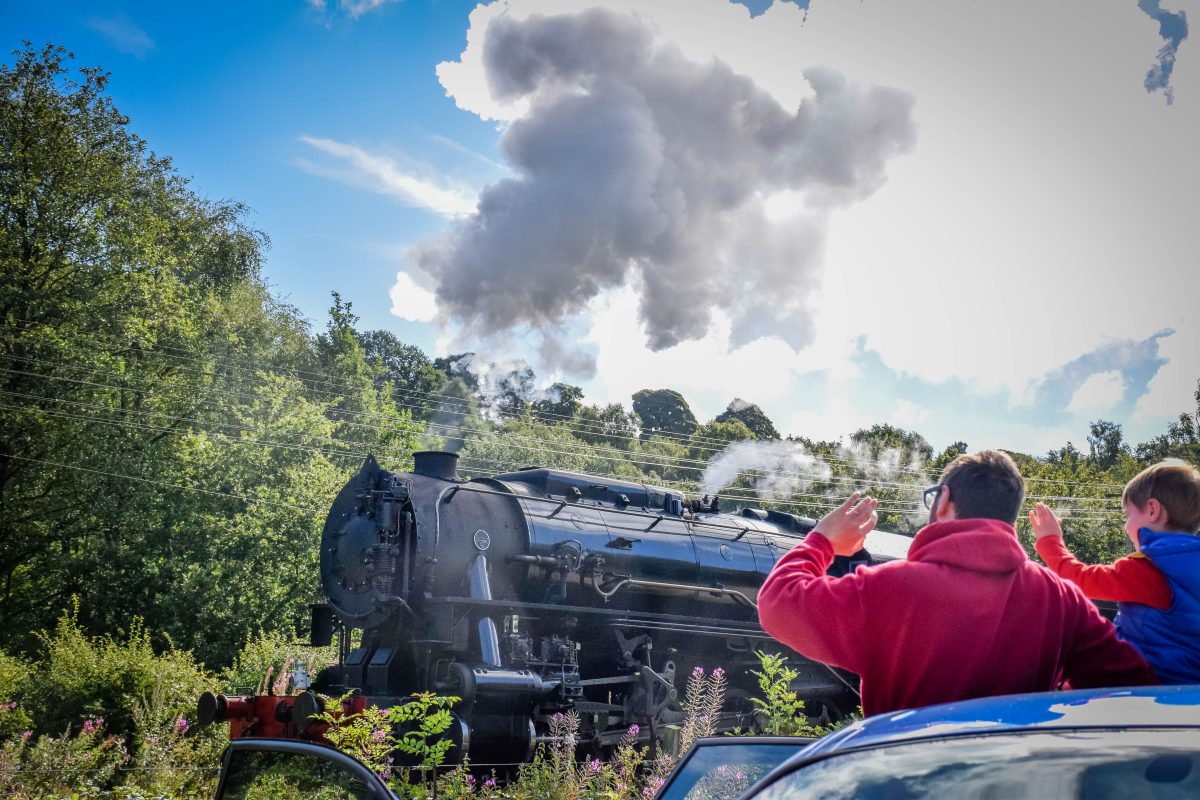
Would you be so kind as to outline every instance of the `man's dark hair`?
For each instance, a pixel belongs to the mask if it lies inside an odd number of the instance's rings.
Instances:
[[[940,483],[950,489],[950,501],[954,503],[957,517],[961,519],[972,518],[994,519],[1015,525],[1024,496],[1024,481],[1015,462],[1008,454],[1001,451],[986,450],[978,453],[960,455],[948,464],[943,471]]]

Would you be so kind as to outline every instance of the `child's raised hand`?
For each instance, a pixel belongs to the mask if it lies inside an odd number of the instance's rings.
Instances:
[[[1060,521],[1054,513],[1043,502],[1038,502],[1029,515],[1031,526],[1037,539],[1049,537],[1062,537],[1062,530]]]

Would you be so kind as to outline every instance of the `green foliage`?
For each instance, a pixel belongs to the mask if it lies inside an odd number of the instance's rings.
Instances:
[[[696,419],[687,402],[679,392],[669,389],[643,389],[634,394],[632,398],[633,411],[640,422],[642,440],[656,434],[665,434],[686,437],[694,433],[698,426]]]
[[[771,421],[757,404],[749,403],[736,397],[727,407],[725,411],[716,417],[714,421],[720,423],[736,420],[744,424],[755,439],[781,439],[780,435]]]
[[[86,718],[105,718],[109,731],[122,736],[142,734],[133,712],[137,704],[152,696],[157,696],[157,706],[165,717],[176,719],[193,715],[197,697],[204,691],[215,688],[213,679],[201,669],[187,652],[170,649],[157,653],[151,643],[150,634],[139,620],[134,620],[125,636],[119,639],[108,635],[92,637],[82,630],[75,612],[61,615],[53,632],[42,637],[44,655],[29,678],[23,693],[22,704],[36,721],[35,733],[53,734],[78,725]]]
[[[233,693],[255,692],[255,688],[266,682],[273,691],[276,682],[283,678],[284,686],[274,694],[289,694],[287,682],[298,664],[303,664],[310,677],[315,677],[319,671],[335,663],[337,659],[337,645],[315,649],[306,643],[298,643],[284,633],[261,631],[241,647],[233,663],[221,673],[221,682],[226,691]]]
[[[330,725],[323,735],[334,746],[353,756],[385,779],[393,775],[393,752],[397,750],[415,758],[423,775],[441,764],[453,743],[443,735],[454,721],[449,710],[460,698],[435,696],[431,693],[414,694],[407,703],[387,709],[371,706],[354,713],[343,713],[353,694],[348,694],[336,700],[327,700],[327,710],[314,716],[314,720]],[[407,781],[400,780],[398,785],[407,786]]]
[[[579,386],[558,382],[551,385],[546,392],[547,398],[536,400],[531,404],[531,411],[539,415],[545,415],[546,421],[552,424],[562,424],[571,420],[582,408],[583,391]]]
[[[761,696],[750,699],[758,710],[758,718],[762,733],[766,735],[815,737],[825,735],[830,729],[810,723],[805,704],[791,687],[799,672],[786,664],[787,658],[782,654],[756,651],[762,670],[750,670],[756,676]]]
[[[508,800],[636,800],[644,797],[643,790],[648,787],[643,767],[646,749],[637,745],[638,729],[635,725],[625,734],[610,761],[606,763],[598,759],[576,761],[576,739],[579,727],[579,717],[573,712],[554,715],[549,722],[551,745],[540,744],[532,761],[519,767],[517,780],[499,792],[485,784],[481,795],[488,797],[502,796]]]
[[[21,659],[0,652],[0,742],[9,739],[32,727],[32,719],[17,699],[25,694],[32,667]]]
[[[104,719],[88,718],[73,732],[69,727],[59,736],[22,737],[0,744],[0,790],[7,797],[23,800],[71,796],[75,793],[94,795],[109,786],[128,757],[121,738],[107,733]]]

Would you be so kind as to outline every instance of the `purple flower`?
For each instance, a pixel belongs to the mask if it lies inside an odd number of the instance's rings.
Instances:
[[[476,778],[471,774],[468,773],[465,778],[466,782],[469,786],[474,787],[476,782]]]
[[[714,669],[713,674],[712,672],[713,677],[719,678],[724,676],[725,672],[722,667],[717,667],[719,668]]]
[[[651,786],[645,786],[642,791],[642,796],[645,798],[652,798],[655,791]]]
[[[183,716],[177,719],[174,725],[174,731],[179,734],[186,734],[189,729],[189,724]]]
[[[565,718],[561,712],[557,712],[553,715],[552,720],[557,723],[561,723]]]
[[[158,737],[149,736],[151,737],[146,737],[145,742],[151,745],[156,745],[160,742]]]
[[[22,740],[27,741],[31,737],[33,732],[30,730],[25,730],[22,734]]]
[[[84,721],[82,728],[84,733],[90,735],[99,731],[99,729],[104,725],[104,717],[99,717],[97,718],[90,718]]]
[[[6,704],[0,704],[0,710],[14,710],[18,705],[16,701],[13,701]]]
[[[484,786],[488,788],[493,788],[497,786],[495,778],[489,778],[484,782]]]
[[[698,677],[703,676],[704,672],[703,668],[700,666],[696,666],[692,672],[692,677]]]
[[[386,735],[386,731],[382,729],[374,729],[372,732],[370,737],[372,741],[377,742],[381,742],[385,739]]]
[[[629,727],[628,732],[629,736],[635,737],[639,735],[640,729],[637,724],[634,724]]]

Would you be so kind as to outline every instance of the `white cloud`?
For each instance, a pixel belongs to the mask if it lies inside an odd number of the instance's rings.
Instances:
[[[407,272],[401,271],[396,274],[396,281],[388,292],[392,302],[391,313],[410,321],[431,322],[437,318],[438,310],[435,293],[417,284]]]
[[[717,312],[705,337],[650,354],[635,309],[640,297],[629,284],[600,296],[583,314],[586,344],[597,351],[598,378],[588,385],[589,399],[627,402],[632,391],[654,384],[678,388],[696,404],[698,416],[717,414],[734,395],[758,402],[782,431],[834,439],[880,419],[866,412],[852,357],[858,340],[890,370],[931,383],[960,382],[980,394],[1004,393],[1015,404],[1031,401],[1041,378],[1114,340],[1142,341],[1168,325],[1178,332],[1162,340],[1159,355],[1168,359],[1136,406],[1135,418],[1160,419],[1190,408],[1200,368],[1200,331],[1194,299],[1200,295],[1200,271],[1190,268],[1200,247],[1200,226],[1194,225],[1200,166],[1192,151],[1200,135],[1200,55],[1182,46],[1173,76],[1174,106],[1143,88],[1144,73],[1162,44],[1156,26],[1135,4],[1019,0],[1009,3],[817,3],[807,15],[791,3],[778,2],[757,19],[733,3],[606,0],[604,7],[636,12],[693,62],[718,58],[793,110],[811,90],[800,74],[813,65],[827,65],[865,83],[894,86],[916,95],[917,151],[889,162],[887,183],[864,202],[832,214],[812,308],[816,339],[798,354],[777,338],[731,348],[729,318]],[[462,60],[438,65],[438,77],[456,104],[507,129],[528,113],[530,98],[496,99],[484,71],[485,29],[495,19],[567,12],[600,4],[591,0],[514,0],[475,7]],[[924,410],[901,396],[890,413],[893,421],[930,412],[942,429],[954,427],[972,447],[1001,446],[1039,452],[1061,445],[1079,431],[973,412],[971,407]],[[1127,387],[1119,376],[1100,374],[1082,385],[1071,400],[1072,410],[1100,407]],[[806,215],[803,195],[781,192],[761,197],[764,216],[773,225]],[[797,374],[828,369],[821,396],[799,410],[791,396]],[[776,299],[764,290],[764,306]]]
[[[354,19],[398,0],[338,0],[337,9]],[[326,0],[307,0],[309,8],[323,15],[328,8]]]
[[[1067,405],[1066,411],[1084,413],[1091,411],[1105,411],[1120,402],[1126,390],[1126,383],[1121,373],[1116,370],[1093,374],[1076,389]]]
[[[475,210],[476,194],[470,188],[454,184],[447,180],[419,176],[407,170],[396,160],[387,156],[368,152],[359,147],[329,139],[301,135],[300,140],[334,159],[334,164],[317,164],[303,159],[298,164],[307,171],[376,192],[401,198],[406,202],[448,217],[469,214]]]
[[[154,40],[141,28],[123,14],[118,14],[112,17],[90,19],[87,23],[88,27],[100,33],[114,49],[134,56],[139,59],[144,59],[156,46]]]
[[[1169,336],[1159,340],[1159,356],[1168,360],[1166,364],[1160,367],[1151,380],[1146,392],[1138,401],[1133,414],[1135,421],[1155,417],[1174,417],[1183,412],[1194,411],[1196,404],[1195,394],[1200,373],[1200,332],[1194,324],[1183,323]]]
[[[929,416],[929,412],[924,408],[911,401],[902,398],[897,400],[896,404],[891,414],[890,422],[900,427],[910,429],[917,429]]]

